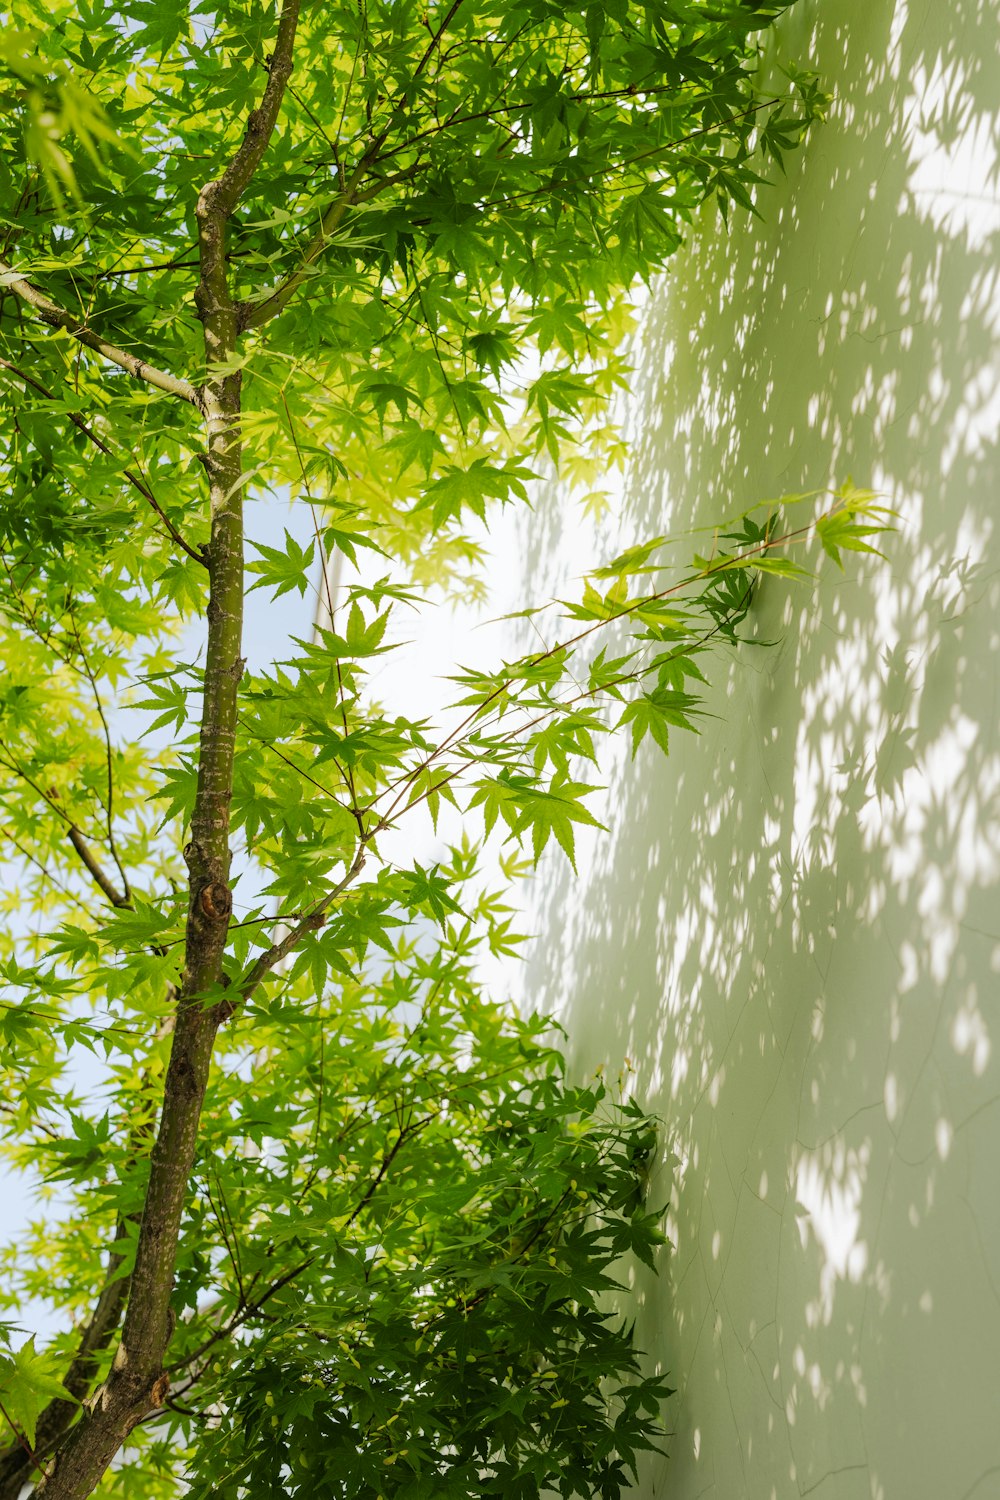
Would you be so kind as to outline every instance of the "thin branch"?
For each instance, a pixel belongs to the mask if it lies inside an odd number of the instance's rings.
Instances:
[[[343,188],[343,178],[339,160],[339,147],[342,136],[345,117],[357,70],[357,66],[365,39],[365,32],[359,29],[357,45],[354,52],[350,74],[346,85],[338,122],[335,139],[333,144],[336,164],[338,168],[338,175]]]
[[[309,1193],[321,1170],[321,1158],[317,1150],[323,1117],[325,1086],[325,1046],[326,1032],[324,1027],[319,1027],[319,1062],[316,1095],[317,1102],[315,1123],[313,1130],[311,1149],[314,1159],[313,1165],[307,1176],[302,1188],[295,1197],[295,1206],[298,1207]]]
[[[309,277],[309,269],[319,258],[350,208],[371,200],[387,188],[412,179],[433,164],[420,158],[404,170],[384,178],[362,191],[360,184],[375,165],[404,148],[397,147],[383,155],[382,150],[389,132],[387,126],[363,155],[349,181],[323,214],[318,232],[303,252],[299,268],[260,299],[240,304],[239,327],[243,330],[261,326],[280,313]],[[775,98],[756,102],[725,120],[702,127],[675,141],[671,141],[576,177],[564,179],[558,187],[570,187],[621,171],[638,162],[675,151],[686,143],[719,130],[780,101]],[[481,211],[498,209],[553,193],[552,184],[545,185],[503,198],[491,199],[480,205]],[[469,120],[531,106],[526,104],[486,111],[451,121],[447,120],[411,138],[409,144]]]
[[[128,877],[117,852],[113,828],[113,793],[114,789],[113,766],[113,752],[110,732],[96,680],[90,666],[74,615],[70,608],[69,617],[86,675],[91,687],[98,715],[101,721],[106,751],[107,787],[106,821],[109,849],[122,881],[123,900],[112,902],[116,905],[130,905],[131,891]]]
[[[323,584],[329,616],[329,629],[333,629],[335,612],[324,548],[316,516],[315,501],[312,495],[306,468],[284,389],[281,390],[281,398],[311,513],[313,530],[319,554]],[[349,765],[342,766],[334,757],[334,762],[349,789],[351,800],[351,811],[363,836],[364,830],[353,773]],[[346,740],[348,733],[342,667],[338,656],[335,660],[342,725]]]
[[[194,405],[200,406],[196,387],[186,380],[163,371],[107,341],[45,295],[5,262],[0,259],[0,279],[25,303],[33,308],[47,325],[67,332],[84,346],[99,354],[135,378]]]
[[[537,101],[519,101],[506,104],[494,104],[484,109],[460,115],[457,108],[443,120],[408,138],[384,153],[380,159],[387,160],[412,147],[422,140],[463,125],[514,113],[523,113],[537,108]],[[675,96],[684,90],[674,85],[652,86],[646,89],[639,85],[631,85],[623,89],[600,91],[584,91],[560,96],[560,102],[569,103],[606,101],[610,103],[616,100],[664,94]],[[705,94],[702,99],[692,101],[689,107],[696,108],[698,104],[711,102],[713,95]]]
[[[0,740],[0,748],[5,758],[1,763],[5,764],[21,779],[35,791],[68,826],[67,833],[70,841],[92,878],[113,906],[122,907],[130,904],[128,899],[115,888],[114,884],[100,865],[79,828],[62,806],[58,791],[53,787],[46,792],[21,766],[7,744]]]
[[[260,104],[249,114],[243,141],[220,178],[213,185],[211,208],[213,213],[227,218],[233,213],[262,160],[274,129],[292,68],[293,51],[300,7],[299,0],[285,0],[280,15],[273,52],[268,68],[268,79]]]
[[[264,297],[253,302],[241,303],[239,313],[239,326],[245,330],[262,326],[280,313],[309,276],[309,268],[320,256],[348,211],[360,198],[360,183],[376,160],[384,140],[384,134],[372,144],[362,157],[342,192],[338,195],[322,215],[318,231],[302,253],[299,269],[280,282]]]
[[[2,1402],[0,1402],[0,1413],[13,1432],[16,1442],[22,1448],[27,1457],[29,1468],[34,1468],[37,1462],[37,1457],[22,1431],[9,1414]]]
[[[133,275],[147,274],[178,269],[197,268],[199,264],[198,259],[188,260],[175,260],[156,263],[149,263],[117,269],[111,269],[96,273],[94,279],[98,281],[121,278]]]
[[[171,538],[188,556],[203,566],[207,567],[206,557],[188,543],[170,520],[155,497],[148,483],[131,469],[123,468],[122,474],[159,517]],[[0,358],[0,367],[11,372],[49,401],[58,401],[59,397],[31,375],[7,360]],[[70,411],[65,413],[76,428],[80,431],[106,456],[114,460],[114,452],[77,413]]]
[[[63,896],[89,915],[93,915],[90,908],[56,876],[47,867],[40,859],[21,843],[11,830],[4,825],[0,825],[0,836],[5,837],[18,851],[23,857],[36,867],[41,873]]]
[[[587,699],[595,698],[631,683],[638,683],[652,672],[660,669],[664,662],[702,651],[708,642],[725,629],[726,624],[733,620],[735,624],[743,617],[752,597],[754,584],[750,581],[738,604],[724,620],[720,620],[709,630],[686,639],[664,657],[658,657],[651,664],[639,666],[608,681],[585,689],[577,682],[578,691],[565,698],[555,701],[531,718],[517,725],[506,733],[505,743],[515,743],[523,736],[556,713],[562,712]],[[468,758],[405,805],[404,812],[420,804],[453,780],[471,763],[481,763],[483,756]],[[499,723],[505,709],[498,709],[495,722]],[[453,750],[462,746],[460,740]],[[645,647],[646,655],[652,647]]]
[[[216,1205],[210,1185],[206,1185],[206,1195],[235,1274],[239,1295],[240,1306],[246,1305],[246,1295],[243,1283],[242,1269],[238,1253],[238,1241],[228,1208],[225,1204],[224,1192],[217,1172],[215,1178],[219,1194],[220,1204]],[[230,1229],[234,1230],[232,1240],[230,1238]]]
[[[441,39],[464,0],[454,0],[441,24],[433,35],[412,76],[411,81],[415,81],[420,75],[438,47]],[[405,94],[405,89],[401,92]]]
[[[352,864],[341,880],[326,895],[316,902],[308,914],[280,940],[259,957],[243,977],[233,983],[232,987],[238,997],[235,1001],[225,1000],[220,1007],[224,1014],[223,1019],[228,1019],[238,1007],[246,1002],[269,974],[305,936],[323,927],[328,909],[359,875],[366,861],[368,838],[359,841],[358,851]]]
[[[314,1264],[311,1257],[273,1282],[261,1296],[235,1313],[228,1323],[216,1330],[193,1351],[170,1365],[165,1366],[165,1372],[171,1374],[190,1366],[216,1344],[229,1336],[249,1318],[255,1315],[276,1294]],[[190,1389],[197,1379],[197,1374],[184,1389]]]
[[[739,120],[780,102],[776,97],[756,102],[724,120],[714,122],[691,132],[685,136],[648,149],[578,176],[560,180],[558,188],[572,187],[622,171],[639,162],[670,153],[691,141],[733,125]],[[548,194],[554,196],[554,189],[549,183],[535,189],[531,189],[502,198],[487,201],[481,205],[482,210],[504,208]]]
[[[83,836],[75,825],[71,823],[68,834],[69,839],[84,865],[109,902],[116,908],[128,908],[131,904],[129,896],[119,891],[100,865]]]
[[[0,750],[6,758],[0,764],[5,764],[22,780],[34,790],[70,828],[74,826],[73,821],[59,804],[58,794],[53,791],[46,792],[23,768],[8,745],[0,738]]]
[[[345,812],[354,811],[349,808],[327,787],[318,781],[305,770],[297,764],[278,747],[276,743],[262,736],[254,734],[252,728],[242,716],[238,717],[240,723],[252,738],[269,749],[283,761],[291,769],[332,801]]]
[[[734,565],[809,535],[814,526],[810,524],[793,530],[778,538],[767,538],[741,552],[736,559],[725,557],[661,590],[635,598],[606,618],[595,621],[574,635],[531,657],[526,664],[529,668],[540,665],[560,651],[568,651],[599,630],[622,619],[630,618],[636,611],[679,593],[700,581],[706,581],[718,574],[733,570]],[[397,807],[416,780],[436,760],[464,738],[465,731],[482,720],[484,711],[507,691],[514,679],[505,676],[488,696],[475,706],[430,754],[425,757],[413,770],[389,785],[381,795],[387,796],[398,787],[399,791],[384,814],[370,831],[372,837],[387,827]],[[450,781],[457,772],[452,772],[444,781]]]
[[[354,1208],[348,1220],[348,1225],[353,1224],[371,1200],[385,1177],[400,1150],[410,1137],[417,1134],[429,1123],[433,1116],[429,1116],[423,1120],[401,1126],[394,1144],[383,1158],[376,1176],[371,1180],[365,1192]]]

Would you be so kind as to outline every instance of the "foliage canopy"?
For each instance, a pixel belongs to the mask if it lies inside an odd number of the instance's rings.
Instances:
[[[162,1494],[343,1496],[618,1495],[655,1433],[664,1380],[639,1374],[628,1334],[601,1301],[623,1252],[649,1260],[662,1235],[640,1188],[652,1125],[615,1090],[569,1086],[540,1019],[521,1020],[480,993],[477,954],[516,952],[508,906],[480,875],[478,843],[496,827],[509,834],[508,876],[554,841],[573,859],[575,826],[593,821],[581,767],[614,723],[666,750],[672,729],[693,727],[705,652],[738,629],[758,571],[795,572],[784,545],[809,532],[768,509],[741,516],[676,580],[655,537],[593,571],[559,641],[490,670],[465,670],[448,724],[410,720],[377,703],[365,684],[395,610],[436,588],[481,589],[482,522],[550,462],[594,504],[596,476],[622,456],[608,401],[625,380],[630,288],[663,266],[705,199],[748,207],[761,162],[780,161],[823,105],[813,78],[791,74],[781,96],[755,91],[756,38],[786,6],[771,0],[656,3],[453,0],[431,12],[409,0],[196,4],[177,0],[18,0],[0,50],[0,433],[3,685],[0,689],[0,823],[11,880],[0,1028],[11,1158],[58,1187],[54,1213],[8,1261],[7,1308],[40,1293],[56,1300],[67,1323],[43,1353],[12,1326],[0,1384],[10,1443],[0,1462],[0,1499]],[[336,555],[357,567],[293,659],[246,672],[242,613],[296,589]],[[316,541],[244,550],[243,499],[271,492],[311,508]],[[387,832],[449,802],[468,828],[431,868],[382,855]],[[866,547],[883,520],[870,495],[846,489],[817,525],[828,551]],[[78,1056],[90,1051],[100,1086],[74,1086]],[[194,621],[206,631],[196,664],[186,661]]]

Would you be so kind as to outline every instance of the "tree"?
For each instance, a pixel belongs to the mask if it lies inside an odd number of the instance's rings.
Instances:
[[[437,587],[477,589],[475,522],[526,492],[540,457],[584,484],[620,452],[607,401],[625,379],[630,287],[662,266],[705,199],[750,207],[756,161],[781,160],[823,106],[815,79],[792,73],[785,95],[754,91],[756,35],[786,7],[775,0],[588,5],[458,0],[431,13],[408,0],[194,6],[145,0],[72,6],[22,2],[5,33],[0,333],[4,404],[2,818],[13,883],[4,945],[6,1113],[16,1159],[59,1185],[59,1216],[12,1271],[8,1307],[44,1287],[73,1321],[43,1354],[12,1330],[0,1386],[11,1441],[0,1465],[0,1496],[176,1495],[182,1474],[195,1495],[437,1496],[619,1493],[638,1450],[653,1443],[665,1382],[639,1373],[629,1337],[599,1300],[623,1251],[649,1258],[662,1236],[639,1188],[652,1125],[614,1089],[566,1085],[540,1019],[521,1020],[483,998],[474,975],[478,949],[516,950],[504,897],[487,886],[466,833],[434,867],[391,864],[379,851],[388,829],[451,804],[482,837],[508,832],[507,876],[554,839],[572,860],[574,825],[592,821],[580,772],[611,706],[636,743],[694,725],[702,660],[716,638],[734,638],[759,571],[795,572],[786,544],[811,532],[755,510],[722,532],[712,553],[670,583],[659,537],[596,569],[561,641],[460,681],[456,718],[442,727],[397,717],[366,693],[365,670],[385,649],[390,613]],[[241,648],[246,570],[256,589],[305,592],[317,561],[337,554],[360,569],[292,660],[249,675]],[[316,545],[243,550],[243,498],[254,490],[288,493],[313,512]],[[869,494],[846,489],[817,523],[826,549],[864,548],[885,520]],[[87,1049],[101,1062],[101,1089],[74,1093],[71,1065]],[[179,626],[205,621],[204,655],[190,664]],[[150,737],[136,739],[127,706],[152,711]],[[259,893],[234,918],[239,882]]]

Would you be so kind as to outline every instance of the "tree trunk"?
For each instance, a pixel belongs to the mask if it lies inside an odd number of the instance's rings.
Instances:
[[[181,1221],[195,1158],[200,1117],[209,1075],[214,1041],[222,1015],[222,961],[231,911],[229,829],[239,681],[242,674],[243,563],[242,452],[240,425],[240,378],[238,373],[209,378],[199,395],[209,440],[205,457],[211,508],[208,628],[197,789],[190,841],[184,851],[189,871],[189,900],[185,960],[159,1128],[150,1161],[150,1174],[121,1340],[108,1378],[67,1437],[34,1492],[36,1500],[86,1500],[137,1422],[164,1400],[170,1385],[161,1368],[171,1332],[170,1301]],[[198,206],[203,274],[197,295],[209,367],[224,365],[235,354],[236,319],[227,284],[224,239],[225,216],[218,204],[220,182],[204,188]]]

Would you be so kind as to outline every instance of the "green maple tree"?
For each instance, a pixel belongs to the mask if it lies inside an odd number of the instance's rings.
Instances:
[[[541,1018],[521,1019],[481,993],[476,957],[517,952],[508,905],[481,875],[478,841],[503,829],[509,877],[554,839],[572,860],[597,736],[619,726],[666,749],[673,729],[693,727],[710,646],[734,635],[760,571],[793,572],[786,544],[811,532],[766,510],[735,521],[677,581],[656,537],[595,570],[554,646],[461,678],[448,723],[414,722],[375,702],[365,684],[393,610],[436,589],[480,590],[478,520],[526,494],[543,462],[586,490],[622,450],[608,401],[626,381],[630,289],[664,265],[705,200],[748,207],[762,168],[795,146],[824,103],[812,77],[792,73],[780,94],[755,87],[756,40],[786,6],[776,0],[453,3],[430,10],[409,0],[197,4],[168,0],[21,0],[0,47],[0,436],[3,684],[0,688],[0,825],[9,875],[0,1034],[9,1158],[58,1187],[53,1213],[7,1256],[8,1350],[0,1359],[1,1500],[138,1495],[368,1497],[618,1495],[657,1434],[665,1380],[641,1373],[627,1328],[606,1309],[614,1262],[627,1252],[649,1261],[663,1234],[640,1186],[654,1131],[640,1108],[603,1084],[569,1085]],[[343,586],[312,641],[267,671],[245,671],[242,620],[337,556],[378,563]],[[243,503],[252,493],[285,492],[314,516],[315,544],[244,548]],[[386,832],[451,803],[468,829],[432,868],[382,858]],[[817,524],[828,551],[866,547],[885,521],[869,494],[845,489]],[[54,1301],[64,1327],[42,1352],[13,1325],[24,1298]],[[101,1087],[77,1090],[73,1062],[88,1049],[100,1063]],[[199,662],[184,660],[194,621],[206,630]],[[152,734],[136,738],[128,708],[149,711]]]

